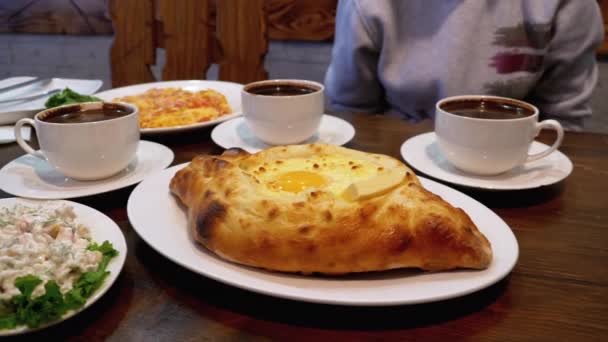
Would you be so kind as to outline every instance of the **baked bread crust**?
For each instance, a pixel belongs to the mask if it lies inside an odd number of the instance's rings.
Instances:
[[[401,162],[388,156],[362,152],[331,145],[311,144],[273,147],[253,155],[239,149],[230,149],[220,156],[204,155],[195,157],[189,165],[175,174],[170,183],[170,189],[188,209],[188,228],[193,239],[221,257],[237,263],[278,271],[308,273],[341,274],[411,267],[435,271],[462,268],[482,269],[488,267],[492,259],[491,245],[463,210],[453,207],[438,196],[424,189],[413,172]],[[254,175],[261,170],[260,166],[290,158],[317,158],[322,155],[339,155],[404,173],[403,182],[384,193],[364,200],[349,201],[330,192],[314,189],[297,193],[269,192],[266,185]]]

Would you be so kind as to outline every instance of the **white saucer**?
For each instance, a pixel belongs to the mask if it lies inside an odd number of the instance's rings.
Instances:
[[[212,140],[218,145],[226,149],[234,147],[238,147],[243,149],[250,153],[254,153],[272,146],[257,139],[249,129],[243,117],[239,117],[225,122],[215,127],[211,134]],[[349,122],[337,117],[325,114],[322,118],[319,130],[315,135],[302,143],[323,143],[337,145],[343,145],[350,141],[355,135],[355,129]]]
[[[79,181],[66,177],[45,161],[27,154],[17,158],[0,169],[0,189],[10,194],[21,197],[39,199],[64,199],[88,196],[102,193],[126,187],[138,183],[146,177],[164,169],[173,162],[174,154],[167,146],[156,143],[142,140],[139,145],[136,157],[126,169],[115,175],[106,179],[91,181]]]
[[[419,171],[432,177],[451,183],[475,188],[493,190],[520,190],[536,188],[556,183],[566,178],[573,171],[573,165],[569,158],[559,151],[555,151],[548,156],[539,160],[531,162],[502,174],[494,176],[479,176],[466,173],[457,169],[446,160],[440,151],[437,143],[435,133],[431,132],[412,137],[403,143],[401,147],[401,155],[407,163]],[[530,147],[530,153],[537,153],[549,147],[535,140]]]

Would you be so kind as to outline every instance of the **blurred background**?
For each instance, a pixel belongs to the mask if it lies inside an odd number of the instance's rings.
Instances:
[[[262,78],[300,78],[322,81],[331,56],[336,0],[217,0],[123,0],[2,0],[0,4],[0,77],[25,76],[103,79],[103,89],[124,85],[164,79],[217,79],[230,80],[243,83]],[[593,118],[587,123],[586,130],[608,133],[608,60],[608,44],[598,51],[600,78],[592,100]],[[608,13],[605,2],[599,1],[603,14]],[[185,56],[182,61],[172,56]],[[242,73],[239,68],[248,69]]]

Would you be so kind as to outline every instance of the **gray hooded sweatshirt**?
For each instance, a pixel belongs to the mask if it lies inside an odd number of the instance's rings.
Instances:
[[[591,115],[589,100],[597,80],[596,50],[603,38],[603,25],[599,8],[595,0],[340,0],[338,7],[332,60],[327,72],[325,82],[328,101],[333,110],[368,112],[394,111],[413,121],[434,116],[434,105],[440,99],[448,96],[471,94],[489,94],[522,99],[539,107],[541,118],[556,118],[568,129],[582,129],[585,118]]]

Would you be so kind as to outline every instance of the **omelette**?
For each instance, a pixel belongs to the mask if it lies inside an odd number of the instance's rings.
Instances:
[[[214,90],[210,89],[193,92],[178,88],[152,88],[143,93],[114,99],[116,101],[129,103],[137,106],[139,110],[139,118],[140,128],[156,128],[182,126],[190,125],[216,119],[221,116],[231,113],[232,111],[224,95]]]
[[[424,189],[414,173],[400,161],[385,155],[372,154],[332,145],[310,144],[272,147],[252,155],[240,149],[230,149],[220,156],[204,155],[195,157],[189,165],[175,174],[170,183],[170,190],[187,207],[189,232],[193,239],[224,259],[246,265],[277,271],[303,273],[342,274],[410,267],[434,271],[462,268],[485,269],[492,262],[491,244],[462,209],[453,207],[438,196]]]

